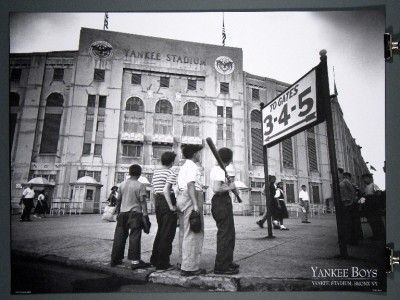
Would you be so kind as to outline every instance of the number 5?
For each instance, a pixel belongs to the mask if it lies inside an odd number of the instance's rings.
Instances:
[[[300,112],[298,116],[301,117],[302,117],[308,114],[311,110],[313,106],[313,99],[311,98],[302,99],[308,94],[311,93],[311,87],[308,87],[308,88],[301,93],[300,93],[298,97],[299,101],[299,105],[300,111],[305,105],[306,107],[306,109],[305,110]]]

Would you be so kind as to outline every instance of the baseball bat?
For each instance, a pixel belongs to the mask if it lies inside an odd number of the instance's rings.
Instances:
[[[225,166],[220,156],[219,155],[214,143],[213,144],[213,140],[209,137],[205,139],[207,143],[210,148],[211,151],[218,163],[218,164],[225,174],[225,176],[228,182],[231,182],[231,179],[230,179],[225,167]],[[237,190],[236,189],[231,191],[233,192],[233,193],[236,197],[238,202],[241,203],[242,201],[239,195]]]

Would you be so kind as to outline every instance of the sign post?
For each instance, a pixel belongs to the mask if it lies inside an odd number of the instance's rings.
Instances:
[[[345,238],[345,229],[342,221],[343,211],[343,207],[341,199],[338,175],[337,159],[336,156],[335,142],[331,104],[329,92],[329,86],[326,50],[320,50],[320,62],[318,70],[319,76],[318,84],[320,97],[324,104],[325,117],[326,121],[328,146],[330,165],[332,180],[333,195],[336,214],[340,257],[345,258],[348,256]]]
[[[271,201],[269,193],[268,162],[267,149],[292,136],[326,120],[328,145],[335,208],[340,252],[340,257],[347,257],[347,249],[345,239],[345,229],[342,220],[342,215],[343,209],[340,194],[336,156],[335,144],[331,106],[329,92],[329,85],[326,50],[320,50],[320,63],[277,97],[265,105],[261,103],[262,121],[263,147],[264,161],[264,172],[265,178],[268,228],[269,237],[272,237],[271,220]]]
[[[268,234],[267,238],[274,238],[272,231],[272,221],[271,202],[272,200],[270,196],[270,187],[268,169],[268,158],[267,145],[263,144],[263,151],[264,173],[264,190],[266,202],[266,214],[267,228]],[[262,112],[264,107],[264,103],[262,101],[260,104],[261,113]],[[264,132],[264,122],[262,122],[262,132]]]

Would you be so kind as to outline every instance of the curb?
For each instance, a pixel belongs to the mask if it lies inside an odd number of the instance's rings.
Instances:
[[[11,255],[31,260],[65,266],[83,270],[98,272],[143,283],[149,282],[158,284],[178,286],[188,288],[193,287],[213,291],[225,291],[229,292],[244,291],[312,291],[323,290],[321,287],[313,286],[310,279],[302,278],[270,278],[250,276],[228,276],[209,274],[199,276],[187,277],[181,276],[179,271],[175,270],[171,271],[157,271],[153,268],[143,269],[132,271],[127,264],[115,267],[111,267],[108,263],[103,263],[89,262],[82,260],[75,260],[60,256],[49,254],[42,255],[40,254],[17,250],[12,250]]]

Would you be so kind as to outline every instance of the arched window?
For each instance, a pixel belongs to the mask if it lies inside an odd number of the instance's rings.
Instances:
[[[262,120],[262,116],[260,111],[258,110],[253,110],[251,113],[250,117],[251,121],[251,140],[252,160],[252,164],[263,164],[263,149],[261,124]]]
[[[18,94],[13,92],[12,91],[9,95],[10,100],[9,98],[10,107],[18,107],[19,105],[20,98]]]
[[[199,108],[197,104],[193,102],[187,102],[184,106],[183,110],[183,114],[185,115],[192,116],[199,116]]]
[[[63,100],[64,102],[63,96],[59,93],[53,93],[49,95],[46,101],[46,107],[62,107],[63,105]]]
[[[172,114],[173,109],[171,103],[167,100],[162,99],[164,100],[159,100],[156,104],[155,109],[155,113],[168,114]]]
[[[62,95],[58,93],[52,93],[47,97],[46,102],[46,107],[44,121],[43,125],[41,142],[40,153],[52,154],[57,153],[57,149],[59,137],[61,120],[63,109],[63,104],[64,100]]]
[[[143,102],[140,98],[136,97],[132,97],[128,99],[126,103],[126,108],[124,108],[128,111],[134,111],[143,112],[144,110],[144,106]]]

